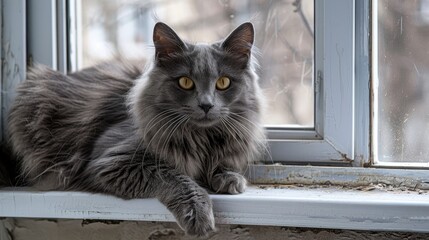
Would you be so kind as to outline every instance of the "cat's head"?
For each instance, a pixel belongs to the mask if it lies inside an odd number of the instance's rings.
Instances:
[[[252,56],[252,48],[254,40],[254,29],[252,23],[244,23],[234,30],[222,41],[211,44],[192,44],[182,41],[176,33],[164,23],[157,23],[154,28],[153,39],[155,47],[155,55],[153,64],[144,76],[144,82],[139,90],[136,109],[140,114],[139,118],[155,119],[154,121],[162,121],[166,119],[176,123],[182,121],[195,126],[205,128],[225,123],[231,117],[238,118],[242,117],[249,118],[255,117],[259,118],[260,107],[259,96],[259,88],[255,71],[256,60]]]

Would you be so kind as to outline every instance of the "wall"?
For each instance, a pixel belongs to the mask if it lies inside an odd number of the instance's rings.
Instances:
[[[101,221],[79,220],[47,220],[25,219],[9,219],[0,220],[0,240],[90,240],[123,240],[146,239],[150,240],[161,239],[196,239],[185,236],[175,223],[161,223],[147,222],[125,221]],[[236,225],[219,225],[217,233],[208,237],[208,239],[215,240],[234,239],[238,240],[243,239],[267,239],[271,240],[284,239],[291,239],[295,240],[306,239],[323,239],[330,240],[373,239],[382,240],[407,239],[420,240],[429,239],[429,234],[419,233],[366,232],[362,231],[289,228],[279,227],[244,226]]]

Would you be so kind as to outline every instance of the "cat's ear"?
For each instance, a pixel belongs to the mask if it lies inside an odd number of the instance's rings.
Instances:
[[[156,58],[161,60],[169,57],[175,54],[182,52],[186,49],[186,45],[170,27],[162,22],[155,23],[153,34],[153,41],[155,46]]]
[[[254,41],[254,29],[252,23],[247,22],[242,24],[238,27],[226,38],[222,44],[222,48],[226,51],[234,56],[247,61],[250,58],[252,46]]]

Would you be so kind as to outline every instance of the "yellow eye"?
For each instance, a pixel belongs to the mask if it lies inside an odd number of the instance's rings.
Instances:
[[[194,83],[190,78],[186,77],[181,77],[179,80],[179,86],[184,89],[187,90],[189,90],[193,88],[194,87]]]
[[[221,77],[217,80],[216,84],[216,88],[219,90],[226,90],[230,85],[230,79],[227,77]]]

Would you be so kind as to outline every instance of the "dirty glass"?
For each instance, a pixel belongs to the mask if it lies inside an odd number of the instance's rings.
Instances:
[[[374,33],[378,39],[378,95],[378,120],[377,124],[378,130],[378,162],[429,162],[429,28],[429,0],[378,0],[378,32]]]
[[[293,0],[273,1],[251,0],[154,0],[150,1],[132,0],[86,0],[81,2],[81,51],[82,57],[81,66],[86,67],[119,56],[129,59],[147,58],[153,52],[152,33],[153,25],[158,21],[163,21],[172,27],[182,38],[192,42],[211,42],[219,40],[240,24],[246,21],[250,21],[254,24],[256,31],[255,48],[260,65],[259,73],[267,108],[264,117],[264,124],[289,127],[314,127],[314,93],[313,89],[314,65],[314,0]]]

